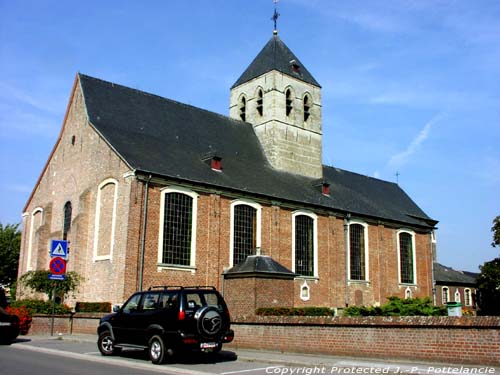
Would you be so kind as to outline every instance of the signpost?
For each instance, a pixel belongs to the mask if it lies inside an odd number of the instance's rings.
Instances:
[[[66,280],[66,269],[68,254],[68,241],[64,240],[52,240],[51,242],[50,253],[51,259],[49,263],[49,267],[50,271],[49,278],[51,280]],[[55,301],[56,287],[54,283],[52,294],[52,307],[51,330],[51,336],[53,336],[54,321],[55,309]]]

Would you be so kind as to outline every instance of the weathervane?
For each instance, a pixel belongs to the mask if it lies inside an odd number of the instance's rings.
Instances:
[[[279,0],[273,0],[274,4],[274,13],[272,18],[270,19],[274,21],[274,29],[273,34],[277,34],[277,22],[278,18],[280,15],[277,11],[277,4]]]

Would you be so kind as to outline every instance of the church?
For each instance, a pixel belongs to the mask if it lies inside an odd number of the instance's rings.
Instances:
[[[77,301],[122,303],[131,293],[155,285],[212,285],[229,294],[231,285],[226,278],[258,258],[271,269],[288,280],[286,287],[294,307],[321,306],[340,308],[351,305],[375,305],[384,303],[389,296],[412,297],[431,296],[433,287],[434,230],[437,222],[426,215],[397,184],[322,164],[322,116],[321,87],[310,72],[280,38],[276,31],[230,89],[229,117],[83,74],[76,75],[60,135],[24,208],[19,276],[31,270],[48,270],[50,239],[70,240],[68,269],[82,275],[82,282],[75,296],[66,301],[71,304]],[[270,296],[268,304],[280,304],[278,296]],[[254,261],[254,277],[259,270]],[[270,291],[255,289],[257,294]]]

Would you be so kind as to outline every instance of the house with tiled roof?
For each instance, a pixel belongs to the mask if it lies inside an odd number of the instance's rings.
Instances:
[[[388,296],[430,296],[432,292],[433,233],[436,224],[397,184],[322,164],[322,119],[321,86],[275,32],[262,50],[230,89],[229,117],[83,74],[77,74],[59,137],[24,209],[22,244],[19,271],[21,275],[31,270],[48,269],[50,239],[66,239],[71,242],[67,267],[84,277],[74,298],[79,301],[106,301],[120,303],[133,292],[154,285],[213,285],[228,292],[225,280],[249,275],[269,277],[268,267],[287,279],[288,304],[296,306],[319,306],[340,307],[383,303]],[[276,305],[279,300],[269,293],[268,305]],[[263,257],[260,263],[248,257]],[[257,264],[266,266],[254,270]]]
[[[456,270],[452,268],[436,262],[434,266],[435,294],[435,299],[436,305],[440,305],[444,306],[450,302],[457,302],[461,304],[465,310],[469,310],[473,311],[477,309],[476,302],[476,297],[477,283],[476,279],[479,274],[471,272]]]

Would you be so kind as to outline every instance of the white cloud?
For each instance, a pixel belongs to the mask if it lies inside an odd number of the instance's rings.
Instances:
[[[393,155],[388,162],[387,165],[392,168],[396,168],[401,166],[407,163],[411,156],[417,151],[420,146],[428,137],[432,126],[437,122],[443,118],[444,114],[438,114],[429,121],[424,126],[418,134],[410,143],[405,150]]]

